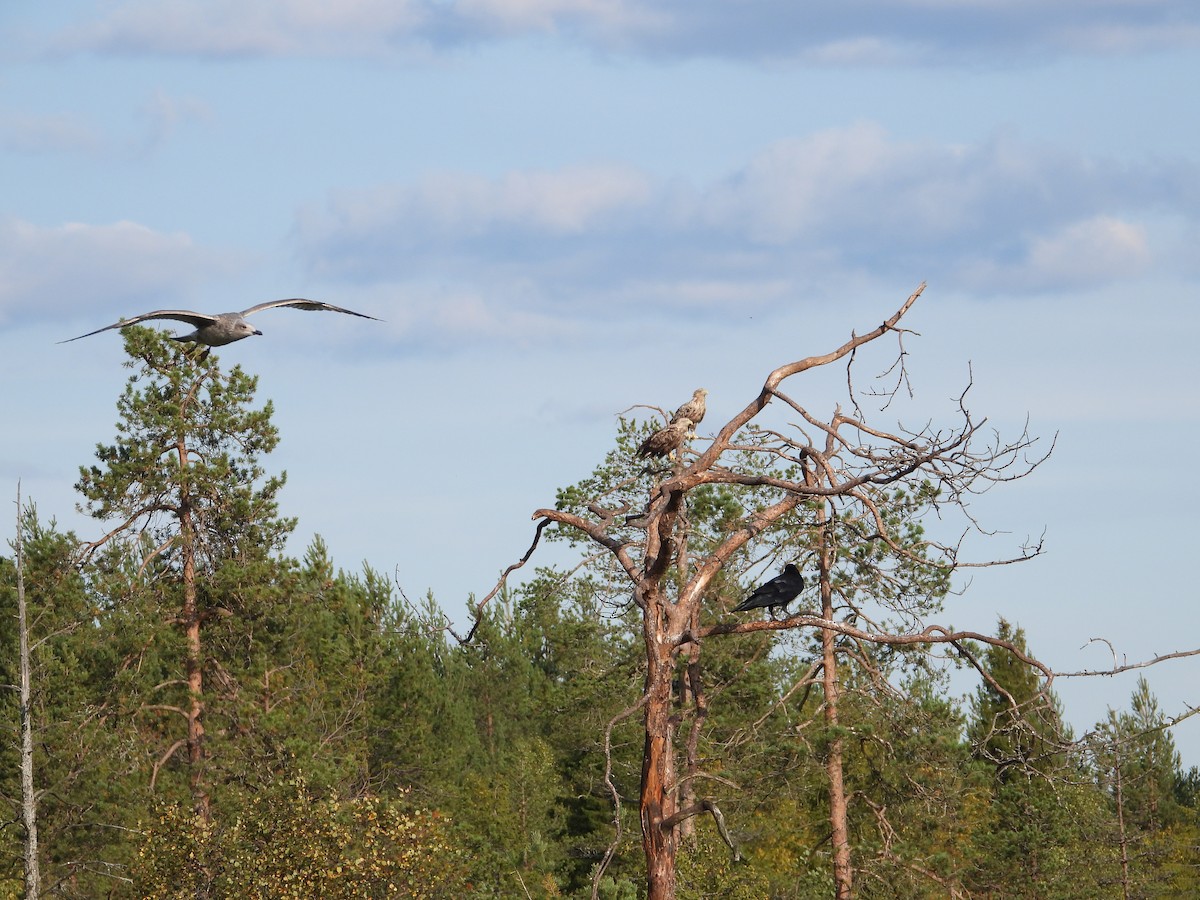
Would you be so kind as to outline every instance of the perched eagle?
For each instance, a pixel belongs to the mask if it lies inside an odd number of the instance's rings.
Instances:
[[[703,420],[706,412],[705,398],[708,392],[702,388],[694,391],[692,399],[679,407],[672,417],[671,424],[683,419],[691,420],[692,428]]]
[[[664,457],[679,448],[692,426],[692,421],[686,418],[677,420],[653,433],[642,443],[637,452],[637,457]]]
[[[310,311],[331,311],[376,320],[374,317],[322,302],[298,298],[262,302],[243,311],[218,314],[207,314],[184,310],[159,310],[132,317],[78,337],[59,342],[64,343],[94,335],[107,330],[122,328],[151,320],[167,319],[181,321],[193,326],[195,330],[189,334],[171,338],[176,341],[202,344],[210,347],[226,345],[253,335],[263,334],[245,320],[246,316],[268,309],[286,307]]]
[[[734,609],[736,613],[765,607],[774,619],[776,608],[782,607],[786,616],[788,605],[795,600],[805,586],[803,575],[794,564],[788,563],[781,574],[759,586]]]

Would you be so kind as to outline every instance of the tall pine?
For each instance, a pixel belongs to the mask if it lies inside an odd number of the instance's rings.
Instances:
[[[97,445],[95,465],[82,468],[78,486],[87,512],[113,526],[100,543],[118,542],[108,559],[125,559],[124,569],[110,573],[106,587],[115,606],[121,603],[120,594],[149,599],[160,624],[172,624],[180,637],[174,669],[151,706],[183,727],[165,727],[153,774],[182,760],[191,801],[199,816],[209,816],[211,795],[206,780],[206,677],[221,677],[205,656],[204,634],[212,622],[244,613],[258,598],[256,594],[293,523],[278,516],[276,499],[285,477],[266,477],[259,460],[279,443],[269,404],[252,407],[257,380],[236,367],[224,373],[214,359],[200,360],[150,329],[130,328],[123,332],[133,374],[118,402],[117,436],[113,443]]]

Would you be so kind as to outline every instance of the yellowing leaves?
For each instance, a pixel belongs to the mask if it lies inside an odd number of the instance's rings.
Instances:
[[[213,896],[256,898],[350,898],[387,896],[417,898],[455,897],[460,891],[461,855],[449,837],[448,820],[400,802],[369,798],[347,800],[314,798],[303,780],[296,780],[268,800],[253,803],[247,815],[222,830],[199,820],[188,810],[174,805],[165,808],[141,852],[136,878],[148,900],[195,897],[201,890]]]

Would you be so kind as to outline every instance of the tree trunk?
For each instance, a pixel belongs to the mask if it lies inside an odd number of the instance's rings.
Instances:
[[[1119,740],[1114,743],[1115,802],[1118,822],[1120,857],[1122,877],[1122,896],[1125,900],[1129,900],[1131,887],[1128,850],[1128,837],[1125,825],[1124,816],[1122,761]]]
[[[647,900],[674,900],[676,884],[675,864],[677,839],[674,827],[662,825],[675,814],[675,766],[672,736],[672,716],[673,649],[668,642],[663,617],[663,602],[658,596],[647,599],[644,630],[648,663],[646,679],[645,737],[640,802],[640,813],[647,872]]]
[[[690,642],[680,650],[685,654],[686,667],[681,674],[676,706],[682,716],[688,710],[692,710],[692,718],[686,741],[683,777],[675,794],[675,810],[692,809],[696,803],[695,785],[698,768],[698,742],[707,714],[707,705],[701,682],[699,659],[700,647],[698,643]],[[688,540],[686,522],[679,535],[676,559],[680,583],[687,584],[689,569]],[[691,815],[679,823],[675,832],[678,845],[694,845],[696,833],[696,817]],[[688,629],[693,633],[698,630],[700,603],[692,605]]]
[[[22,818],[25,833],[24,852],[24,870],[25,896],[34,900],[40,896],[40,870],[38,856],[37,801],[34,782],[34,762],[32,732],[31,693],[31,667],[28,624],[23,575],[24,569],[20,490],[18,486],[17,501],[16,562],[19,642],[19,693],[21,738],[20,771]]]
[[[179,517],[183,564],[182,578],[184,599],[181,618],[185,634],[185,671],[188,693],[187,722],[187,744],[189,771],[189,785],[195,810],[206,821],[210,815],[210,805],[203,778],[204,749],[203,700],[203,661],[201,639],[201,623],[196,584],[195,549],[195,532],[190,509],[185,498]]]
[[[835,641],[837,633],[827,629],[822,632],[823,686],[825,699],[824,710],[825,726],[832,736],[827,748],[826,767],[828,782],[835,896],[839,900],[849,900],[853,895],[853,878],[848,831],[848,815],[843,773],[843,742],[838,734],[838,720],[839,686]],[[826,507],[822,506],[817,519],[821,523],[820,534],[819,570],[823,618],[833,620],[832,591],[830,576],[833,548],[828,526]]]
[[[692,710],[692,719],[686,742],[684,771],[681,785],[677,794],[676,809],[686,810],[694,808],[697,803],[695,786],[699,765],[698,753],[700,733],[706,722],[707,714],[707,700],[703,688],[699,661],[700,649],[698,644],[692,642],[687,645],[686,668],[680,680],[680,690],[677,704],[679,711]],[[686,845],[694,841],[696,833],[696,816],[690,816],[679,823],[677,833],[679,842]],[[698,628],[698,623],[693,623],[693,629]]]

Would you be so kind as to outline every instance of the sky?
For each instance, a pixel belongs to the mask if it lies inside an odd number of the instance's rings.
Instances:
[[[288,551],[300,556],[317,533],[348,572],[367,565],[393,576],[411,600],[431,592],[457,624],[532,540],[531,514],[604,458],[620,414],[640,404],[673,409],[703,385],[710,407],[697,444],[748,403],[775,366],[831,349],[880,323],[923,281],[929,286],[905,322],[914,395],[872,420],[953,421],[954,399],[971,378],[971,407],[1004,437],[1028,428],[1055,452],[1032,477],[988,493],[973,510],[994,534],[978,557],[1005,557],[1028,536],[1045,538],[1045,554],[1028,564],[973,571],[941,621],[991,633],[1001,615],[1025,629],[1032,651],[1062,673],[1200,648],[1200,600],[1192,572],[1200,491],[1187,460],[1199,443],[1200,325],[1200,6],[1192,0],[689,0],[104,0],[0,6],[0,490],[32,500],[42,515],[88,539],[105,529],[76,511],[78,468],[115,435],[116,400],[129,374],[116,331],[61,346],[57,342],[151,309],[224,312],[283,297],[313,297],[384,320],[274,309],[253,318],[263,333],[219,352],[259,378],[259,398],[272,400],[282,442],[264,465],[288,475],[281,512],[301,519]],[[1078,731],[1127,705],[1137,674],[1055,682]],[[1200,656],[1143,670],[1168,716],[1200,704]],[[818,414],[845,400],[841,373],[789,381],[787,392]],[[1200,765],[1200,715],[1174,731],[1186,765]],[[863,379],[892,361],[882,344],[858,361]]]

